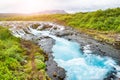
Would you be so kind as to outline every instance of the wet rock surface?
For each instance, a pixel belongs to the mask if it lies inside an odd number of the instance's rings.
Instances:
[[[99,42],[93,39],[87,35],[85,34],[80,33],[71,28],[67,27],[65,27],[55,24],[53,26],[53,23],[45,22],[46,23],[42,22],[0,22],[0,25],[4,26],[8,26],[13,27],[9,29],[13,30],[20,29],[30,26],[35,29],[47,31],[49,30],[50,31],[52,35],[56,35],[56,36],[64,38],[70,41],[74,41],[79,43],[81,46],[81,50],[85,51],[84,50],[85,46],[86,47],[92,51],[93,52],[85,52],[88,54],[90,53],[103,56],[107,56],[111,57],[116,60],[120,65],[120,50],[115,48],[114,47],[102,42]],[[46,69],[48,74],[51,78],[53,80],[64,80],[66,75],[65,74],[65,70],[57,65],[57,64],[54,60],[54,56],[52,54],[52,48],[55,43],[55,41],[51,38],[47,36],[42,36],[44,35],[38,34],[37,36],[33,34],[30,34],[26,29],[27,34],[23,34],[22,38],[28,40],[30,40],[38,44],[44,51],[48,56],[48,61],[46,61],[47,69]],[[108,77],[104,79],[106,80],[110,80],[115,78],[116,77],[112,74],[108,74]],[[43,25],[45,26],[42,26]]]

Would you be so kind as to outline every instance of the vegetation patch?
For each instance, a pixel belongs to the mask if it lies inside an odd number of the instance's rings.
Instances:
[[[0,27],[0,79],[3,80],[50,80],[50,78],[48,76],[45,71],[46,66],[44,62],[45,62],[45,55],[41,49],[36,45],[29,41],[22,40],[11,35],[11,32],[6,28]]]

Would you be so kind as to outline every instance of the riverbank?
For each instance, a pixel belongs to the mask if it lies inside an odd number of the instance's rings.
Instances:
[[[45,63],[45,55],[44,55],[42,50],[36,45],[34,44],[30,41],[23,40],[19,38],[14,37],[8,29],[9,28],[5,28],[0,26],[0,78],[3,80],[31,80],[35,79],[46,80],[50,80],[50,79],[46,73],[45,70],[46,67],[44,61]]]
[[[120,34],[118,33],[116,33],[112,31],[100,31],[96,30],[84,29],[81,28],[81,29],[76,28],[76,30],[80,32],[81,33],[83,33],[90,36],[92,38],[100,42],[108,44],[116,48],[116,49],[120,49]]]

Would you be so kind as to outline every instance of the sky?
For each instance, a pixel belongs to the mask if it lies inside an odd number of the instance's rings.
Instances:
[[[120,7],[120,0],[1,0],[0,3],[0,13],[31,13],[43,11],[48,10],[64,10],[70,13],[78,12],[82,12],[93,11],[100,9],[104,9],[111,8]]]

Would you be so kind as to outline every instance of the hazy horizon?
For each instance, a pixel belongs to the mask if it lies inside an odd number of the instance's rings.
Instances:
[[[101,9],[105,9],[112,8],[120,7],[120,0],[100,0],[102,1],[91,0],[87,1],[89,0],[73,0],[75,1],[71,0],[11,0],[13,1],[3,0],[5,1],[1,1],[0,4],[0,13],[32,13],[44,11],[49,10],[64,10],[69,13],[82,12],[86,12],[93,11]]]

